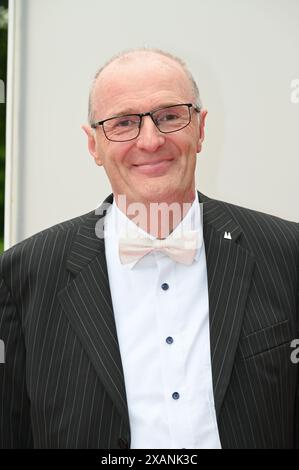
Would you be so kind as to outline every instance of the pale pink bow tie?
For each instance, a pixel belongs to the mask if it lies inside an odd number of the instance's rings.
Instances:
[[[174,261],[187,265],[191,265],[194,259],[198,246],[198,232],[194,231],[186,231],[179,238],[171,235],[165,239],[151,239],[147,237],[136,236],[136,232],[133,236],[122,236],[119,240],[119,253],[121,264],[128,264],[137,261],[147,254],[154,251],[160,251],[165,253]]]

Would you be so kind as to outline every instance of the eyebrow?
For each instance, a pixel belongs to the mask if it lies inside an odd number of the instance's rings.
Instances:
[[[137,111],[132,108],[125,108],[118,112],[113,114],[113,116],[120,116],[130,114],[138,114],[135,112]]]
[[[126,108],[117,113],[115,113],[110,117],[115,117],[128,115],[133,114],[140,114],[133,108]],[[154,107],[150,110],[151,112],[162,108],[170,106],[174,106],[182,104],[182,103],[181,103],[168,102],[164,103]]]

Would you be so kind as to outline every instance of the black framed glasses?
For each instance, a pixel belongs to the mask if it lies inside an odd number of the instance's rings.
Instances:
[[[143,117],[150,116],[153,122],[159,131],[166,134],[176,132],[188,126],[191,121],[191,111],[193,110],[199,113],[200,111],[200,107],[191,103],[186,103],[182,104],[179,104],[167,106],[148,112],[122,115],[116,116],[91,124],[91,128],[95,129],[99,126],[102,126],[105,135],[108,140],[115,142],[123,142],[132,140],[138,137],[140,133]]]

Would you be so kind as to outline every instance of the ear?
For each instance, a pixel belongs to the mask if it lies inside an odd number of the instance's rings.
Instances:
[[[94,159],[96,164],[100,166],[103,164],[101,158],[100,158],[96,139],[95,130],[88,125],[82,125],[81,127],[84,132],[86,133],[88,140],[88,149],[90,153]]]
[[[197,145],[197,153],[199,153],[200,152],[202,148],[202,144],[204,140],[205,136],[205,122],[208,111],[204,109],[200,111],[199,120],[199,133]]]

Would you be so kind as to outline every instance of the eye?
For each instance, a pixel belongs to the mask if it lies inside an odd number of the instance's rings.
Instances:
[[[116,127],[129,127],[136,124],[136,121],[131,119],[124,119],[117,121],[115,124]]]
[[[180,116],[177,114],[173,112],[169,112],[164,114],[158,117],[158,121],[161,122],[172,121],[178,119]]]
[[[139,117],[137,116],[132,116],[126,115],[128,116],[123,116],[116,118],[112,119],[109,121],[107,121],[109,127],[114,130],[119,130],[131,128],[136,127],[136,125],[139,125]]]

